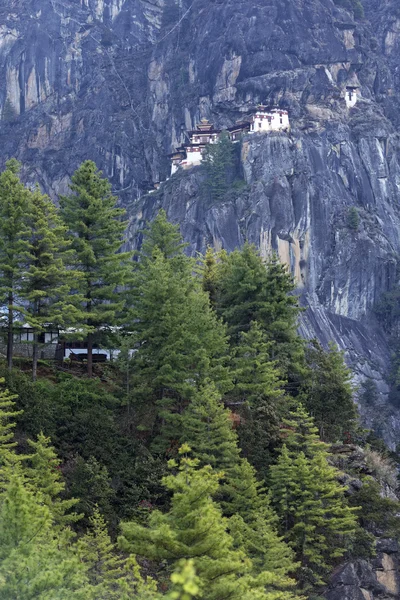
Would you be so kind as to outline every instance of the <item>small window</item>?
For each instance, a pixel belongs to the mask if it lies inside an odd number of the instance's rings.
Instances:
[[[280,117],[280,124],[283,124],[283,119],[284,118]]]
[[[262,127],[262,123],[260,121],[259,126],[260,129]]]

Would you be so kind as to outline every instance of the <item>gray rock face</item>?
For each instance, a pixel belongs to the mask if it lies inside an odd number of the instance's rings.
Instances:
[[[360,407],[365,423],[380,430],[393,447],[400,428],[400,412],[388,404],[386,379],[390,356],[387,341],[371,310],[376,301],[395,284],[400,243],[399,92],[400,13],[395,0],[363,0],[366,19],[358,20],[330,0],[265,0],[264,4],[245,0],[182,0],[0,0],[0,166],[12,155],[23,161],[25,181],[37,181],[54,198],[65,191],[72,172],[85,157],[95,160],[109,178],[131,218],[126,245],[137,246],[139,228],[163,206],[172,220],[179,222],[192,251],[203,250],[208,243],[231,250],[247,239],[259,245],[264,254],[274,248],[291,267],[307,310],[302,317],[301,332],[306,337],[318,336],[324,344],[333,339],[344,349],[358,379],[374,378],[381,394],[379,407]],[[229,126],[260,101],[279,104],[290,111],[291,133],[247,136],[241,143],[240,172],[247,185],[225,201],[212,205],[203,200],[201,169],[174,175],[157,193],[145,195],[156,181],[165,180],[170,170],[166,154],[185,139],[185,132],[206,116],[219,127]],[[347,109],[344,99],[345,86],[358,86],[361,93],[355,108]],[[357,231],[347,227],[348,210],[355,205],[361,220]]]
[[[399,569],[399,549],[396,541],[383,539],[377,542],[377,557],[371,561],[359,560],[352,563],[348,563],[338,568],[332,577],[325,595],[326,600],[387,600],[399,597],[400,592]]]

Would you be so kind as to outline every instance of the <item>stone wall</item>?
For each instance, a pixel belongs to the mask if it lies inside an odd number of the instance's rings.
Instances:
[[[38,355],[40,359],[55,359],[56,357],[57,344],[39,344],[39,353]],[[14,343],[14,356],[18,356],[23,357],[32,358],[33,350],[32,344],[28,343]],[[0,355],[7,355],[7,346],[6,342],[2,339],[0,339]]]

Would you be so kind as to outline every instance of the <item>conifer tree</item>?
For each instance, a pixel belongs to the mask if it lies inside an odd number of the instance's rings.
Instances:
[[[87,533],[83,536],[79,542],[79,551],[83,559],[88,565],[88,575],[93,585],[105,588],[111,588],[116,582],[120,576],[120,572],[121,562],[114,550],[114,546],[107,531],[106,524],[97,507],[95,507],[92,515],[89,520],[90,522],[90,528]]]
[[[241,332],[238,345],[232,348],[232,375],[234,387],[226,396],[225,401],[243,416],[243,421],[238,428],[240,445],[245,455],[260,474],[264,475],[272,453],[279,441],[280,435],[280,424],[284,414],[287,401],[284,399],[283,384],[276,363],[270,360],[271,343],[266,341],[266,336],[259,324],[253,321],[248,332]]]
[[[229,186],[229,176],[234,163],[234,147],[230,139],[229,135],[226,131],[221,133],[218,140],[215,144],[208,144],[203,154],[202,165],[207,175],[206,184],[212,200],[220,200],[226,192]]]
[[[78,288],[83,297],[84,318],[82,324],[87,332],[88,357],[87,362],[87,370],[90,378],[93,371],[92,360],[93,336],[103,327],[116,325],[125,307],[125,300],[119,289],[127,284],[131,277],[130,253],[120,252],[127,223],[122,220],[125,211],[116,207],[116,199],[112,196],[110,183],[104,178],[92,161],[85,161],[72,176],[71,190],[72,194],[61,199],[62,215],[70,233],[73,237],[73,244],[77,257],[75,268],[82,273],[82,280]]]
[[[325,444],[319,441],[312,421],[301,406],[286,422],[286,427],[283,432],[285,442],[277,462],[270,470],[270,489],[273,506],[276,510],[280,520],[280,530],[285,539],[292,547],[300,564],[298,576],[303,587],[322,585],[332,565],[345,553],[347,545],[357,527],[355,509],[349,507],[344,494],[344,489],[338,482],[338,470],[328,464],[328,454]]]
[[[41,494],[44,502],[49,508],[55,523],[62,526],[80,519],[81,515],[69,512],[78,504],[78,499],[62,499],[62,495],[65,490],[65,486],[60,469],[60,461],[51,445],[50,439],[40,433],[37,438],[37,441],[27,440],[34,453],[28,456],[28,464],[25,468],[25,472],[29,482],[33,489]]]
[[[90,586],[85,573],[85,567],[79,559],[75,548],[70,541],[70,536],[53,529],[51,513],[48,507],[42,503],[41,498],[28,489],[19,470],[8,468],[6,488],[0,493],[0,598],[17,598],[21,600],[46,600],[50,598],[57,600],[95,600],[94,589]]]
[[[217,259],[217,255],[212,247],[208,246],[201,264],[201,274],[203,290],[209,294],[210,302],[211,306],[215,309],[217,298],[218,272]]]
[[[122,548],[159,562],[163,561],[171,568],[175,568],[182,558],[193,559],[193,564],[200,581],[200,589],[205,590],[208,600],[254,598],[266,600],[278,598],[272,590],[274,575],[264,570],[257,578],[251,576],[251,562],[242,551],[233,549],[233,540],[227,532],[228,522],[223,518],[219,509],[211,498],[218,488],[218,475],[208,466],[196,470],[197,460],[182,458],[178,473],[164,478],[164,484],[173,494],[170,511],[165,514],[155,511],[150,515],[148,527],[133,522],[122,524],[122,535],[119,539],[119,543]],[[181,452],[187,452],[188,448],[183,446]],[[288,592],[287,599],[291,597]]]
[[[286,385],[296,391],[304,371],[304,351],[302,342],[297,333],[297,319],[299,312],[297,297],[293,295],[294,287],[293,280],[286,267],[274,255],[266,264],[255,247],[246,243],[243,248],[223,257],[218,266],[218,275],[217,312],[227,324],[233,346],[238,343],[240,332],[247,332],[250,328],[252,321],[257,321],[266,336],[266,340],[271,342],[270,353],[271,360],[277,360],[282,376],[289,381]]]
[[[145,255],[140,255],[140,261],[135,272],[132,299],[133,308],[131,318],[134,328],[132,339],[138,349],[132,360],[132,386],[135,390],[135,402],[146,402],[146,414],[149,415],[149,405],[155,409],[157,416],[156,428],[163,427],[162,437],[157,440],[156,449],[164,451],[172,441],[180,438],[179,418],[184,408],[199,386],[208,378],[212,378],[220,389],[225,390],[230,384],[225,366],[227,347],[224,327],[210,308],[208,296],[201,288],[200,281],[193,276],[193,261],[184,255],[180,241],[175,238],[174,249],[168,251],[170,258],[166,258],[157,245],[150,247],[144,242]],[[155,239],[151,225],[149,230],[150,240]],[[175,236],[176,231],[173,225],[171,232]]]
[[[334,344],[330,345],[329,350],[325,351],[318,342],[314,341],[306,350],[306,359],[310,370],[309,375],[304,381],[302,388],[302,398],[305,406],[313,417],[322,439],[332,442],[341,441],[349,437],[356,427],[356,410],[353,398],[354,389],[351,380],[351,373],[345,364],[343,355]]]
[[[65,328],[75,324],[83,319],[83,314],[79,306],[80,297],[75,293],[73,296],[69,294],[74,282],[81,274],[67,267],[72,261],[71,241],[67,240],[67,230],[50,198],[41,194],[37,187],[29,196],[28,215],[27,220],[29,227],[29,243],[26,254],[23,286],[21,292],[25,300],[29,301],[29,307],[26,312],[27,321],[34,330],[33,355],[33,380],[36,381],[39,343],[38,338],[39,334],[44,331],[49,324],[57,328]]]
[[[282,420],[281,435],[283,440],[288,450],[294,458],[302,451],[307,458],[312,458],[318,451],[327,451],[328,447],[326,443],[322,442],[318,434],[318,429],[315,425],[313,419],[301,403],[290,411],[288,416]]]
[[[243,548],[253,563],[253,573],[259,573],[264,570],[274,573],[276,577],[276,588],[291,587],[287,580],[288,573],[293,573],[296,569],[293,553],[288,545],[277,535],[278,519],[270,504],[269,500],[261,483],[257,480],[255,470],[246,459],[240,459],[227,473],[225,480],[222,484],[220,500],[224,514],[229,517],[230,531],[235,543],[235,547]]]
[[[96,590],[96,600],[127,600],[132,598],[145,599],[156,598],[156,583],[148,577],[145,581],[141,575],[139,567],[134,557],[123,557],[119,554],[108,533],[106,524],[97,507],[95,507],[90,522],[90,530],[78,541],[79,555],[87,567],[87,572],[90,583]]]
[[[181,255],[183,250],[189,245],[183,242],[180,230],[179,225],[175,225],[168,221],[166,213],[162,208],[157,214],[153,221],[149,224],[143,232],[144,237],[142,246],[139,254],[141,263],[145,263],[147,259],[152,259],[154,250],[157,248],[165,259],[171,259]]]
[[[280,577],[284,577],[294,569],[291,552],[287,545],[279,539],[276,532],[277,522],[261,484],[257,480],[254,469],[247,460],[240,457],[236,434],[232,427],[232,423],[229,417],[229,411],[224,408],[213,385],[207,385],[196,395],[184,413],[182,421],[182,439],[189,444],[195,457],[200,461],[200,465],[210,465],[224,473],[223,477],[215,497],[222,507],[224,515],[230,518],[230,530],[237,548],[244,548],[247,554],[253,560],[253,572],[258,573],[264,569],[272,571],[276,574],[277,586],[283,585]]]
[[[1,304],[6,307],[3,316],[7,325],[7,362],[9,370],[12,370],[13,354],[13,343],[16,313],[23,312],[20,295],[24,272],[23,268],[28,241],[27,242],[28,231],[26,220],[28,201],[28,191],[21,182],[19,176],[20,164],[13,158],[6,163],[6,170],[0,174],[0,294]]]
[[[181,440],[190,445],[193,456],[200,461],[201,466],[209,464],[214,468],[225,472],[239,461],[239,450],[237,444],[237,437],[232,428],[232,423],[230,419],[230,411],[223,406],[220,398],[220,394],[213,384],[208,381],[194,396],[184,413],[182,419]]]
[[[9,97],[7,97],[5,101],[2,113],[2,119],[5,121],[13,121],[17,118],[17,113]]]
[[[14,429],[16,425],[16,418],[20,415],[22,411],[16,411],[14,400],[18,397],[15,395],[11,395],[7,389],[1,389],[0,392],[0,468],[10,461],[14,456],[14,449],[17,444],[14,440]],[[4,386],[4,378],[0,378],[0,386]]]

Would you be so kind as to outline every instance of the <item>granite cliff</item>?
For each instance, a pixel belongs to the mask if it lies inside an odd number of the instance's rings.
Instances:
[[[55,199],[66,190],[71,174],[81,161],[90,157],[104,170],[130,217],[127,245],[136,246],[140,227],[162,206],[172,220],[179,222],[192,251],[202,250],[210,243],[230,250],[248,240],[257,244],[265,254],[273,247],[292,268],[306,309],[300,329],[305,337],[317,336],[326,344],[331,338],[344,348],[357,380],[373,378],[380,392],[378,406],[360,406],[365,423],[378,429],[393,448],[400,429],[400,410],[388,402],[387,376],[390,360],[388,341],[372,310],[383,294],[397,283],[400,242],[400,80],[397,61],[400,48],[400,13],[396,0],[363,0],[364,18],[350,1],[314,0],[214,0],[0,0],[0,166],[13,155],[24,163],[23,177],[29,183],[36,181]],[[277,104],[290,112],[291,132],[246,136],[240,145],[237,171],[243,183],[221,202],[206,203],[201,192],[203,173],[198,167],[167,180],[156,193],[147,194],[155,182],[165,180],[170,173],[167,155],[204,116],[221,128],[231,125],[259,102]],[[359,87],[357,106],[349,110],[344,101],[345,86]],[[349,208],[357,207],[360,223],[356,230],[348,226]]]

